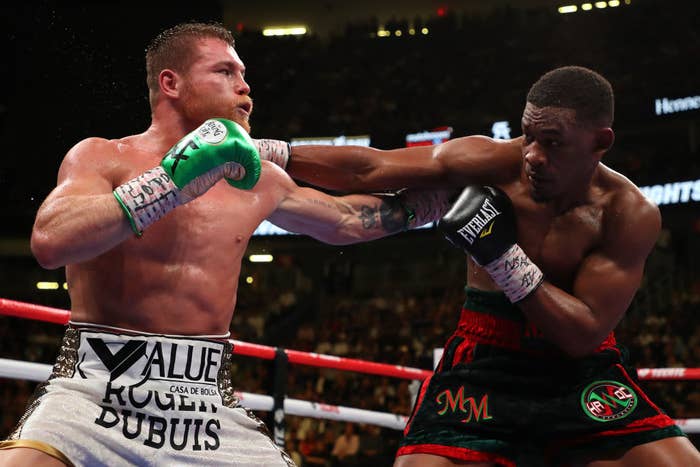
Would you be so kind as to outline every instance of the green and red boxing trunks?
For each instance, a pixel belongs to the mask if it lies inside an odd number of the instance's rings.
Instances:
[[[465,461],[488,462],[504,466],[536,466],[559,463],[574,458],[612,450],[622,449],[664,438],[684,435],[671,418],[655,405],[638,385],[635,369],[627,365],[627,349],[617,345],[612,332],[593,355],[576,359],[568,357],[546,340],[502,294],[467,289],[467,297],[457,329],[449,339],[435,374],[423,383],[397,455],[432,454]]]

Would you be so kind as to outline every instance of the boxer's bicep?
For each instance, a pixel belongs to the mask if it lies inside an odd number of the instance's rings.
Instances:
[[[119,204],[112,193],[118,165],[115,146],[110,141],[92,138],[79,143],[64,158],[59,171],[58,184],[42,204],[37,213],[31,235],[31,251],[43,267],[51,269],[93,258],[97,255],[111,248],[130,234],[130,226]]]
[[[587,305],[591,313],[591,325],[597,329],[596,333],[602,338],[614,329],[623,316],[631,302],[641,282],[643,274],[643,260],[635,263],[627,262],[620,262],[600,252],[596,252],[587,257],[579,270],[574,284],[573,295]]]
[[[574,295],[587,305],[599,326],[608,332],[613,329],[625,313],[642,281],[646,260],[655,243],[660,227],[660,216],[656,207],[644,204],[640,204],[610,216],[602,245],[585,259],[578,271],[574,285]]]
[[[41,220],[44,215],[53,211],[56,203],[73,204],[66,200],[78,197],[82,199],[98,196],[112,196],[113,184],[112,180],[113,176],[112,171],[113,164],[111,161],[114,151],[113,147],[108,141],[96,138],[90,138],[80,142],[69,151],[62,162],[58,173],[57,186],[51,191],[38,210],[37,219]],[[76,205],[76,209],[82,208]]]

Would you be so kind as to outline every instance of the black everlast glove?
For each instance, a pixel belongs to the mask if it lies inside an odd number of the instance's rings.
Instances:
[[[526,297],[541,284],[543,277],[542,273],[517,244],[517,226],[513,206],[507,195],[500,189],[488,186],[468,186],[463,191],[446,215],[438,222],[438,227],[450,242],[470,254],[478,264],[484,268],[513,303],[517,302]]]
[[[510,199],[500,189],[488,186],[475,186],[466,187],[451,208],[439,222],[438,227],[448,240],[456,246],[465,250],[481,265],[485,265],[498,258],[517,241],[517,231],[514,212]]]

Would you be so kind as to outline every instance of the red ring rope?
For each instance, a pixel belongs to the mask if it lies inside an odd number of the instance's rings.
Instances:
[[[431,375],[431,371],[421,369],[321,354],[284,349],[290,363],[371,374],[409,379],[424,379]],[[22,318],[49,322],[64,325],[69,323],[71,311],[0,298],[0,314]],[[673,380],[700,380],[700,368],[639,368],[638,373],[640,380],[664,381]],[[232,339],[234,354],[271,360],[275,357],[276,348],[258,344],[249,343]]]
[[[33,304],[0,298],[0,313],[5,315],[28,319],[50,322],[63,325],[67,324],[70,319],[70,311]]]

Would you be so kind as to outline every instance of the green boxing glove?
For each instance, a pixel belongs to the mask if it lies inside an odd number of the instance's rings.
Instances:
[[[184,137],[167,152],[160,165],[117,187],[113,193],[125,212],[135,233],[140,236],[147,227],[173,209],[202,195],[224,177],[230,185],[243,189],[252,189],[260,178],[261,166],[259,154],[247,132],[235,122],[223,119],[209,119],[195,130]]]

